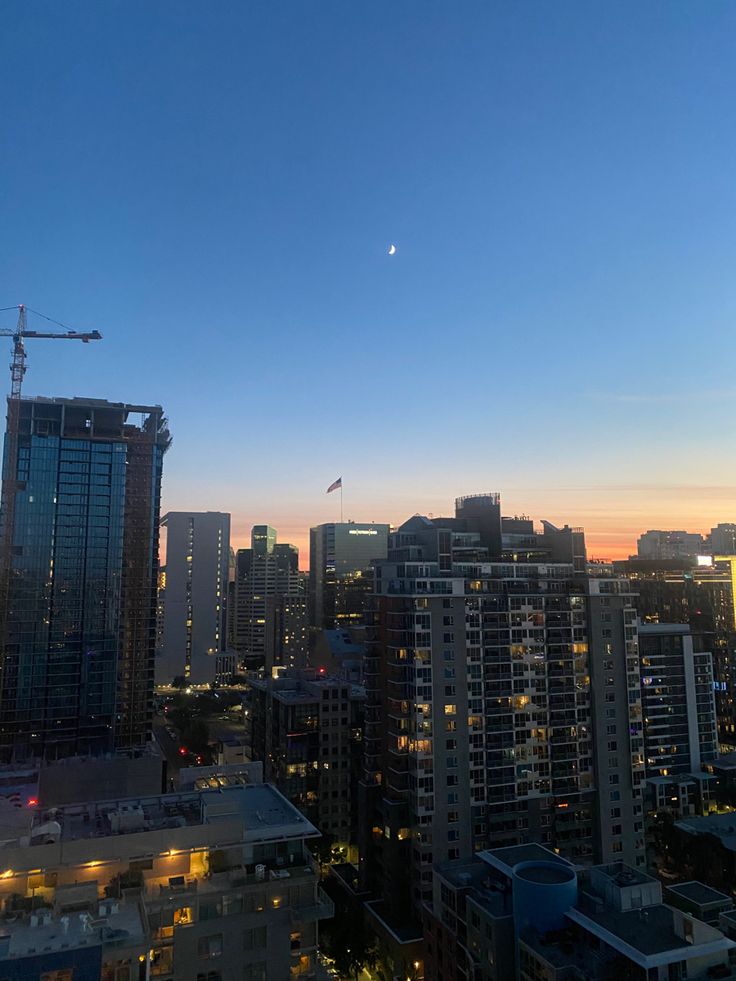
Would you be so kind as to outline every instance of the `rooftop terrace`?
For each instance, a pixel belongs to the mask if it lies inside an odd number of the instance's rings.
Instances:
[[[318,832],[288,800],[269,784],[237,784],[233,786],[221,786],[217,789],[85,803],[54,808],[37,815],[31,831],[31,845],[111,837],[144,832],[215,824],[236,819],[243,824],[243,840],[318,836]],[[17,840],[3,844],[17,846]]]
[[[121,947],[144,940],[144,929],[139,908],[136,903],[127,902],[120,904],[101,904],[94,917],[86,912],[55,916],[40,911],[36,913],[7,917],[0,923],[0,960],[102,944]]]

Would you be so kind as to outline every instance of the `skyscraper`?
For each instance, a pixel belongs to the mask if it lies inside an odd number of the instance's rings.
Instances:
[[[0,715],[0,748],[3,758],[53,757],[142,745],[147,740],[152,720],[160,494],[163,456],[171,440],[161,407],[110,403],[102,400],[39,398],[21,400],[12,553],[5,634],[1,640]]]
[[[642,726],[638,668],[636,615],[626,580],[591,581],[577,566],[585,550],[578,530],[546,527],[541,535],[527,527],[522,560],[492,554],[504,544],[497,495],[480,495],[475,502],[471,527],[461,498],[454,518],[412,517],[391,536],[388,560],[377,563],[366,677],[365,767],[360,866],[363,886],[380,898],[369,907],[383,937],[412,917],[417,925],[422,905],[432,901],[432,863],[470,856],[478,848],[511,846],[531,841],[553,847],[576,862],[624,860],[637,867],[644,863]],[[559,548],[567,553],[566,562],[555,556]]]
[[[268,675],[277,667],[306,667],[308,644],[307,578],[298,568],[298,548],[290,544],[278,544],[276,530],[265,524],[252,527],[251,548],[238,550],[236,557],[235,603],[233,631],[235,646],[247,666],[252,668],[265,667]]]
[[[353,522],[325,523],[310,529],[310,561],[309,584],[311,625],[319,629],[331,629],[337,626],[347,626],[362,623],[366,598],[372,588],[372,562],[386,557],[390,526],[385,524],[361,524]]]
[[[215,512],[170,512],[162,518],[161,525],[166,528],[166,558],[162,629],[156,669],[158,683],[169,683],[177,676],[193,684],[209,684],[233,672],[234,662],[226,653],[226,607],[230,540],[230,514]]]

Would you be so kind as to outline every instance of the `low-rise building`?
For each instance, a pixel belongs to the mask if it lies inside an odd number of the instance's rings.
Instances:
[[[331,903],[319,890],[316,867],[305,844],[319,832],[271,785],[238,785],[213,791],[159,795],[63,806],[38,814],[27,835],[0,844],[0,977],[15,981],[35,978],[82,981],[127,981],[156,978],[160,981],[266,981],[314,977],[318,921],[332,913]]]
[[[531,844],[481,852],[471,860],[444,863],[435,868],[433,913],[425,922],[427,955],[425,976],[441,981],[502,981],[515,976],[521,981],[602,981],[616,977],[638,981],[670,981],[674,979],[736,978],[736,943],[715,926],[696,917],[691,911],[663,903],[661,883],[639,870],[619,862],[579,869],[541,845]],[[710,895],[696,893],[709,906]]]
[[[718,925],[721,914],[734,911],[734,902],[732,897],[697,881],[689,881],[668,886],[665,891],[667,900],[670,904],[696,916],[697,918],[713,925]]]

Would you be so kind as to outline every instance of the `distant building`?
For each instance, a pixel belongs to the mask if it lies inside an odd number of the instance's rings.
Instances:
[[[711,529],[708,541],[708,553],[721,556],[731,556],[736,555],[736,524],[732,523],[721,523]]]
[[[389,525],[345,522],[323,524],[310,529],[310,561],[309,584],[311,610],[310,617],[311,625],[319,629],[330,629],[362,622],[365,609],[365,601],[372,588],[372,562],[386,557]]]
[[[332,902],[319,889],[317,867],[307,849],[307,842],[319,836],[317,830],[274,788],[264,784],[227,787],[211,791],[115,799],[66,806],[38,815],[24,839],[3,842],[0,898],[5,916],[0,944],[0,976],[9,981],[68,981],[130,981],[153,978],[206,981],[281,981],[289,977],[315,978],[318,921],[333,914]]]
[[[166,528],[166,561],[162,602],[161,636],[156,665],[158,684],[170,683],[177,677],[192,685],[209,684],[231,676],[235,665],[232,656],[227,654],[226,610],[230,538],[230,514],[215,512],[170,512],[162,518],[161,525]]]
[[[734,597],[736,561],[731,557],[710,558],[710,557],[662,560],[631,559],[613,562],[614,571],[630,580],[635,605],[642,622],[688,623],[694,636],[699,636],[700,648],[712,652],[716,700],[716,710],[721,741],[733,745],[736,741],[736,625]]]
[[[639,643],[642,705],[644,718],[644,754],[651,810],[657,812],[668,810],[680,816],[702,813],[708,809],[709,785],[714,779],[703,771],[719,755],[711,653],[694,649],[697,641],[686,624],[640,624]]]
[[[310,666],[317,668],[324,668],[326,674],[358,684],[364,684],[364,661],[367,649],[366,640],[366,627],[354,627],[320,631],[310,655]]]
[[[264,668],[268,676],[282,668],[306,666],[308,647],[308,603],[306,574],[298,570],[298,548],[290,544],[278,544],[276,530],[266,525],[257,525],[252,528],[251,548],[238,550],[236,557],[234,623],[234,645],[247,668]]]
[[[711,653],[694,649],[694,639],[689,627],[683,624],[640,624],[639,641],[642,705],[645,720],[644,731],[646,776],[661,776],[699,771],[704,764],[714,761],[718,754],[718,747]]]
[[[143,746],[150,737],[153,705],[160,493],[163,457],[171,439],[161,407],[114,403],[92,399],[37,398],[21,400],[14,515],[12,570],[5,638],[0,637],[0,757],[6,760],[39,757],[48,759]]]
[[[361,774],[363,719],[365,696],[364,689],[311,670],[291,673],[276,680],[268,679],[250,681],[251,699],[246,722],[246,737],[251,759],[264,761],[264,778],[270,781],[326,835],[330,835],[342,846],[354,845],[357,835],[357,784]]]
[[[681,531],[671,531],[649,530],[640,536],[637,543],[637,554],[639,558],[648,559],[663,560],[693,557],[703,553],[705,546],[704,539],[700,534]]]
[[[641,981],[667,981],[674,978],[734,978],[736,943],[712,923],[734,904],[725,896],[697,882],[670,897],[672,905],[663,902],[661,883],[640,870],[619,862],[578,869],[538,844],[484,851],[473,857],[434,866],[434,901],[425,914],[426,959],[424,977],[446,981],[504,981],[514,977],[522,981],[631,978]],[[711,922],[698,919],[692,909],[703,910]]]

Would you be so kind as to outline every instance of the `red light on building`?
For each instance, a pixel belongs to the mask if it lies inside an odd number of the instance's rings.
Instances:
[[[38,799],[35,797],[30,797],[27,803],[29,807],[36,807],[38,804]]]

